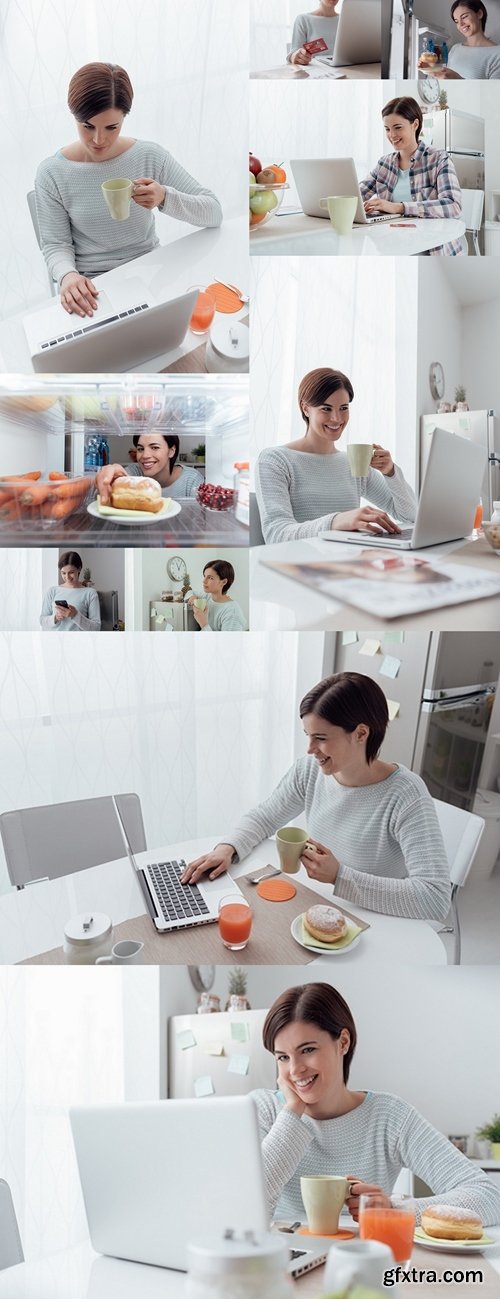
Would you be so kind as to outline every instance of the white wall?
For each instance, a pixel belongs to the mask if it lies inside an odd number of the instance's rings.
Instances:
[[[203,589],[202,580],[204,567],[207,562],[217,559],[225,559],[233,565],[235,572],[235,580],[228,593],[242,608],[248,624],[249,596],[248,563],[248,549],[242,548],[216,548],[214,549],[200,548],[176,549],[175,554],[183,558],[187,566],[193,590],[201,593]],[[149,631],[149,601],[160,597],[163,590],[170,587],[175,591],[181,589],[182,583],[177,583],[167,575],[166,566],[169,552],[156,548],[149,548],[135,553],[133,561],[142,566],[142,610],[137,611],[138,624],[142,630]]]
[[[500,300],[464,308],[462,313],[463,327],[463,371],[470,409],[493,408],[500,411],[500,374],[498,344],[500,333]]]
[[[417,416],[436,413],[437,404],[431,396],[429,384],[429,367],[431,362],[438,361],[442,364],[445,375],[445,398],[451,402],[454,398],[455,386],[465,381],[462,358],[461,307],[437,259],[422,260],[419,266],[418,309],[417,376],[416,407]]]

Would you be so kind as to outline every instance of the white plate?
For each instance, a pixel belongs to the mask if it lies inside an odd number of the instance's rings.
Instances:
[[[470,1242],[445,1240],[431,1237],[426,1234],[421,1227],[416,1229],[414,1236],[414,1242],[426,1248],[437,1250],[439,1252],[455,1253],[456,1252],[469,1254],[485,1252],[494,1248],[499,1248],[499,1242],[494,1240],[490,1236],[484,1244],[479,1240]],[[484,1235],[487,1237],[487,1230]],[[418,1234],[421,1230],[422,1235]]]
[[[357,936],[346,946],[338,948],[332,947],[331,949],[323,948],[318,948],[303,941],[302,936],[302,913],[292,921],[290,929],[293,937],[303,948],[319,957],[328,956],[340,956],[351,951],[358,943],[363,933],[355,935]],[[348,925],[351,923],[347,921]]]
[[[102,513],[98,499],[91,501],[87,507],[88,513],[102,520],[122,524],[142,525],[155,523],[160,521],[164,522],[178,514],[181,509],[179,502],[170,498],[164,498],[162,509],[156,513],[145,511],[136,511],[117,509],[110,507],[106,507],[106,513]]]

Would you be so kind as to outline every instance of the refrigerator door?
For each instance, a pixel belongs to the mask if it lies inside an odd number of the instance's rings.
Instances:
[[[174,1016],[169,1022],[168,1047],[168,1097],[194,1097],[197,1093],[194,1086],[197,1080],[209,1081],[215,1095],[241,1095],[257,1088],[276,1089],[276,1065],[274,1059],[265,1049],[262,1043],[262,1027],[268,1011],[263,1009],[238,1012],[227,1012]]]
[[[471,632],[461,631],[458,636],[454,633],[440,632],[432,633],[423,691],[423,702],[439,701],[476,694],[485,689],[496,690],[500,671],[500,632]]]
[[[384,761],[395,762],[411,767],[430,639],[429,633],[415,632],[394,632],[384,629],[356,633],[342,632],[337,634],[334,667],[335,672],[348,671],[362,673],[373,678],[384,691],[386,698],[400,705],[397,717],[390,723],[384,742],[381,755]],[[380,672],[383,667],[393,671],[397,668],[397,675],[392,677]],[[374,654],[363,653],[364,648],[373,648],[373,642],[379,647]],[[358,638],[354,642],[347,639],[354,635]]]
[[[163,632],[172,630],[181,632],[187,629],[187,606],[182,602],[171,602],[163,601],[159,598],[150,602],[150,630],[153,631]]]
[[[450,153],[484,155],[484,119],[478,116],[462,112],[455,109],[448,108],[444,110],[432,110],[424,114],[423,133],[426,143],[436,148],[445,150]]]
[[[484,157],[473,154],[465,154],[454,151],[449,151],[449,155],[454,165],[461,188],[469,190],[485,190],[484,164]]]
[[[423,704],[418,729],[413,769],[420,774],[432,796],[467,810],[472,810],[483,756],[494,697],[492,691],[469,696],[464,700],[452,700]]]
[[[118,591],[97,591],[100,606],[101,624],[101,631],[112,631],[117,629],[118,621]]]
[[[456,435],[468,438],[476,444],[484,448],[485,464],[481,495],[483,502],[484,517],[490,517],[489,509],[490,501],[490,471],[488,461],[493,430],[500,422],[495,419],[492,426],[493,412],[486,410],[427,415],[421,417],[420,468],[420,482],[422,482],[428,460],[432,436],[435,428],[439,427]],[[500,457],[500,444],[497,453]]]

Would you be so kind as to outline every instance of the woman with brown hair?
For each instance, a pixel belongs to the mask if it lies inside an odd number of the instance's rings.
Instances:
[[[227,594],[235,579],[235,572],[232,564],[227,560],[216,559],[206,563],[203,569],[203,591],[207,598],[205,608],[199,608],[197,598],[193,596],[189,601],[196,621],[201,631],[231,632],[248,630],[244,615],[240,605]]]
[[[437,68],[422,59],[418,63],[428,74],[443,79],[500,79],[500,46],[486,36],[487,11],[481,0],[454,0],[451,9],[451,16],[459,34],[463,37],[463,43],[455,43],[449,51],[447,65],[443,68]]]
[[[410,525],[415,519],[416,500],[399,467],[395,465],[389,452],[376,442],[368,472],[365,478],[354,477],[351,473],[346,453],[337,446],[347,426],[354,393],[350,380],[340,371],[325,367],[306,373],[299,386],[298,405],[307,429],[303,436],[288,444],[267,448],[260,453],[256,465],[256,492],[265,544],[311,537],[330,530],[338,531],[340,541],[344,531],[398,534],[400,529],[394,519]],[[361,505],[362,497],[371,504]]]
[[[133,90],[127,72],[119,66],[106,63],[89,63],[74,73],[69,85],[68,106],[75,120],[78,139],[40,164],[35,181],[36,203],[42,250],[49,270],[59,286],[62,304],[67,312],[90,317],[96,309],[98,292],[91,277],[129,262],[154,248],[159,242],[152,213],[155,208],[167,216],[199,226],[219,226],[222,218],[221,206],[212,191],[199,185],[161,145],[120,135],[126,118],[132,106]],[[101,190],[102,181],[127,178],[133,182],[132,199],[128,220],[113,220],[106,206]]]
[[[78,552],[68,551],[61,555],[58,562],[59,576],[59,584],[49,588],[44,596],[40,618],[41,627],[45,631],[101,631],[100,605],[96,590],[92,587],[86,587],[80,580],[81,571],[83,566],[81,557]],[[71,603],[67,601],[71,592]]]

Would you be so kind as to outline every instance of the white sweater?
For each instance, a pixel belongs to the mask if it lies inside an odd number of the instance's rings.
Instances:
[[[448,67],[464,79],[500,79],[500,46],[486,46],[470,47],[457,43],[450,49],[448,59]]]

